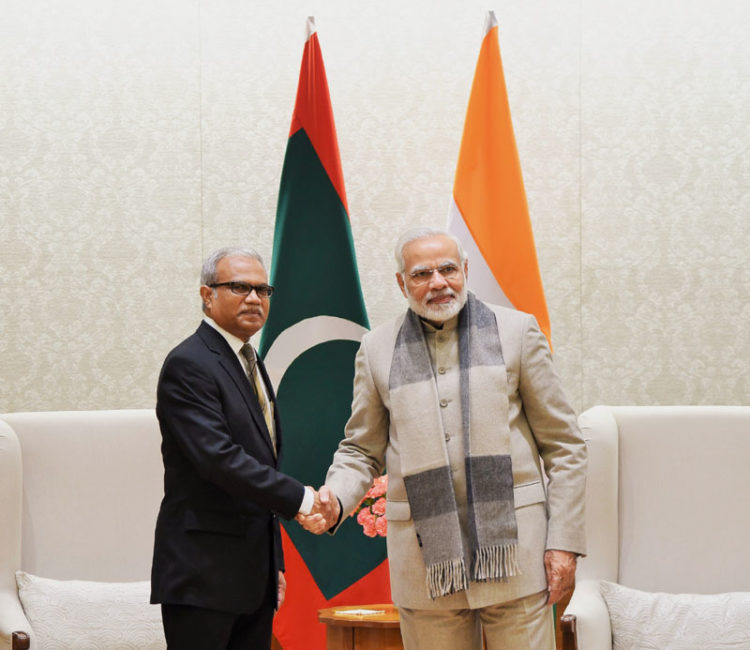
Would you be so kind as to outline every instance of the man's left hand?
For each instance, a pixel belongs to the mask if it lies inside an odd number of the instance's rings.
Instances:
[[[544,558],[547,580],[548,597],[547,604],[552,605],[560,601],[565,594],[573,588],[577,561],[577,557],[575,553],[554,549],[545,551]]]
[[[285,598],[286,586],[286,580],[283,572],[279,571],[278,578],[277,610],[279,609],[283,603]]]

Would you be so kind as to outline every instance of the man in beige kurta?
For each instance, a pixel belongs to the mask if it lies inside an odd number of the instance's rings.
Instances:
[[[414,463],[414,438],[419,421],[404,428],[403,410],[395,410],[392,369],[397,341],[409,312],[365,335],[357,355],[352,414],[320,494],[331,499],[330,524],[354,509],[375,478],[386,469],[389,477],[386,514],[388,523],[387,543],[393,601],[400,613],[405,649],[481,649],[481,629],[485,633],[488,650],[507,648],[538,650],[555,647],[551,607],[572,586],[577,556],[585,553],[584,532],[585,446],[553,365],[547,342],[532,315],[470,300],[495,318],[507,384],[507,405],[501,412],[478,414],[485,425],[470,435],[486,448],[493,445],[494,429],[509,431],[508,451],[512,464],[512,509],[515,515],[514,566],[492,579],[473,579],[470,532],[475,516],[467,490],[467,454],[461,402],[462,384],[460,368],[458,322],[462,309],[468,309],[465,281],[469,266],[459,242],[446,232],[423,229],[407,232],[396,247],[397,282],[416,317],[428,351],[433,395],[439,433],[423,432],[433,452],[444,455],[453,491],[467,584],[447,587],[443,596],[428,588],[427,548],[415,524],[414,490],[407,490],[409,469]],[[431,540],[433,555],[455,532],[444,527],[445,540]],[[470,382],[471,398],[494,387]],[[407,467],[405,449],[411,449]]]

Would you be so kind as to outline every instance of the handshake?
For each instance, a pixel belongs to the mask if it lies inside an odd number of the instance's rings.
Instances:
[[[312,510],[308,515],[298,514],[295,518],[298,523],[306,530],[314,534],[319,535],[331,528],[338,522],[340,514],[340,504],[338,499],[331,489],[324,485],[316,492],[311,486],[307,486],[315,492],[315,498]]]

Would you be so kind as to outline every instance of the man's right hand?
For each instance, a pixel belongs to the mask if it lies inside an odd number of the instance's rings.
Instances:
[[[341,507],[338,499],[331,489],[324,484],[320,489],[318,493],[325,518],[329,528],[334,526],[339,521]]]
[[[310,532],[314,534],[322,534],[337,523],[340,513],[340,506],[337,498],[330,488],[326,486],[322,486],[319,491],[315,493],[315,500],[312,511],[309,515],[298,514],[295,518],[297,522]]]

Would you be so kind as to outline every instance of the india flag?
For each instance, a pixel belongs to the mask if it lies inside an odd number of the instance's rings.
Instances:
[[[350,413],[355,357],[361,338],[369,326],[359,280],[335,127],[324,65],[313,18],[309,18],[297,93],[279,189],[270,283],[276,288],[259,348],[277,394],[283,433],[282,470],[309,485],[321,485]],[[287,599],[275,618],[274,633],[284,650],[324,650],[326,643],[325,626],[317,621],[317,610],[334,606],[390,602],[390,590],[384,538],[367,538],[354,518],[348,518],[335,536],[313,536],[293,521],[284,523],[282,534],[286,565]]]
[[[468,287],[481,299],[491,303],[509,306],[535,315],[542,330],[550,341],[550,324],[539,270],[519,159],[515,141],[498,40],[498,27],[494,12],[488,12],[483,39],[473,81],[460,149],[448,219],[448,230],[460,239],[469,257]]]

